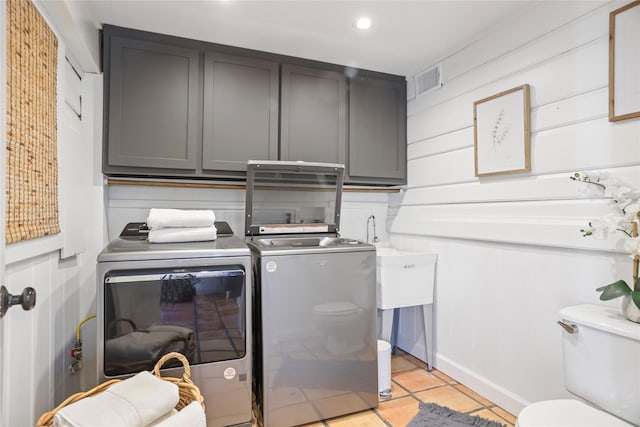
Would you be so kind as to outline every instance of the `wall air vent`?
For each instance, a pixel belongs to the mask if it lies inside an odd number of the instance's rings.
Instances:
[[[438,64],[426,70],[415,75],[415,90],[416,96],[429,92],[442,86],[441,73],[441,64]]]

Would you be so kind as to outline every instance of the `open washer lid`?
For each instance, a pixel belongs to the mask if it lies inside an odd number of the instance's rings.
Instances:
[[[249,161],[247,165],[247,179],[245,221],[245,236],[251,236],[317,233],[337,233],[339,229],[342,187],[344,175],[344,166],[339,164],[280,161]]]

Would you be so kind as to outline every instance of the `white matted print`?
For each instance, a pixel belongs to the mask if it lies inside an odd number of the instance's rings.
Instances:
[[[474,102],[475,177],[530,171],[530,106],[529,85],[526,84]]]

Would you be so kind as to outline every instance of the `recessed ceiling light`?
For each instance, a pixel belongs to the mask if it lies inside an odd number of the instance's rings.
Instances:
[[[358,29],[363,30],[368,29],[371,27],[372,23],[370,19],[365,17],[361,18],[359,18],[355,23],[355,27]]]

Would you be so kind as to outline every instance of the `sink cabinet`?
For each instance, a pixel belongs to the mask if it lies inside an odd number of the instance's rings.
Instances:
[[[380,339],[390,342],[392,341],[392,328],[395,309],[412,306],[422,305],[428,370],[433,368],[433,313],[435,278],[435,270],[437,255],[430,253],[398,250],[394,248],[377,248],[376,261],[377,291],[377,306],[381,315],[379,335]]]
[[[294,160],[346,164],[345,184],[397,185],[406,183],[406,85],[404,77],[279,55],[105,25],[103,31],[104,100],[103,173],[110,176],[197,178],[244,178],[247,160]]]

